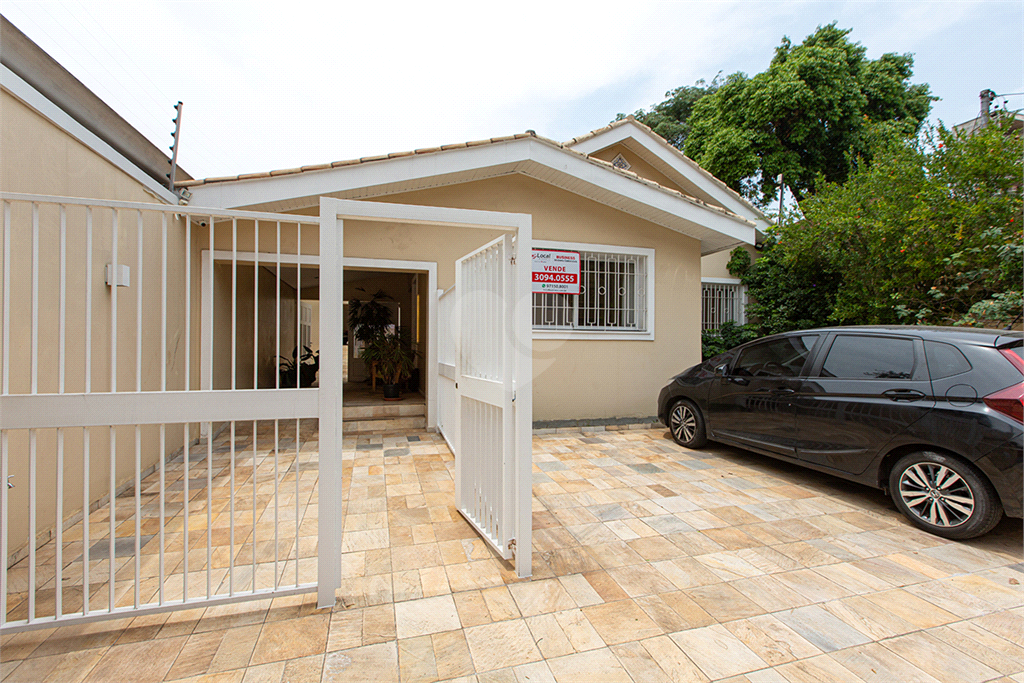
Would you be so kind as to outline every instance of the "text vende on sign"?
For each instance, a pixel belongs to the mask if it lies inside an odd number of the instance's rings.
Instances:
[[[580,257],[579,252],[559,250],[533,249],[532,254],[532,293],[539,293],[580,294]]]

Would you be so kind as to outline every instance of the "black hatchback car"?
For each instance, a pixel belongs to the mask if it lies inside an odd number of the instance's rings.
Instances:
[[[967,539],[990,531],[1004,515],[1021,518],[1024,434],[1024,334],[981,329],[892,326],[813,329],[763,338],[735,348],[678,374],[659,394],[659,416],[679,445],[699,449],[708,439],[741,447],[888,491],[898,508],[917,526],[945,538]]]

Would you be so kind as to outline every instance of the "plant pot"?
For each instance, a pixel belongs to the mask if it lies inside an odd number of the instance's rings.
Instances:
[[[382,384],[383,392],[383,396],[385,400],[400,400],[399,384]]]

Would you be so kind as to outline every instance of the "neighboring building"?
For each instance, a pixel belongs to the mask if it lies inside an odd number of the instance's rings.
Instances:
[[[992,110],[992,103],[999,96],[988,88],[979,92],[980,108],[979,116],[954,126],[953,130],[958,133],[971,134],[987,126],[990,122],[1003,120],[1007,118],[1012,119],[1011,130],[1018,131],[1024,129],[1024,113],[1019,111],[1013,112],[1002,109]]]

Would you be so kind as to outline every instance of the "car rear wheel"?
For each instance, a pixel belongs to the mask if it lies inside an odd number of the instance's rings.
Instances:
[[[922,451],[905,456],[898,461],[889,476],[890,493],[897,507],[912,523],[933,534],[950,539],[968,539],[988,533],[1000,520],[1004,511],[991,484],[970,465],[956,458],[937,452]]]
[[[688,400],[680,400],[673,405],[669,412],[669,427],[674,440],[680,445],[688,448],[695,449],[704,446],[707,442],[704,420],[698,408]]]

